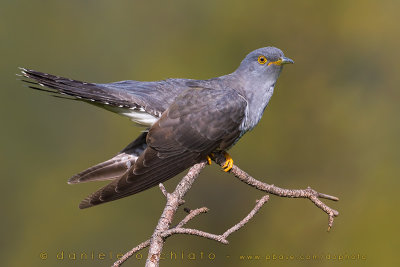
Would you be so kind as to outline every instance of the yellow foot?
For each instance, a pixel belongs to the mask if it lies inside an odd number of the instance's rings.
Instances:
[[[212,162],[210,156],[207,156],[206,158],[209,166],[210,165],[211,165]]]
[[[214,153],[210,153],[206,158],[209,165],[211,165],[212,161],[212,159],[215,159],[215,157]]]
[[[233,160],[230,155],[226,152],[224,152],[224,156],[226,160],[223,166],[222,167],[225,172],[227,172],[231,170],[233,166]]]

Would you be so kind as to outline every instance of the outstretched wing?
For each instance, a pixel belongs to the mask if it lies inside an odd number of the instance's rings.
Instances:
[[[174,101],[162,116],[150,129],[147,136],[147,147],[137,160],[132,168],[120,178],[112,182],[86,198],[80,203],[80,208],[85,208],[121,198],[140,192],[171,178],[203,159],[210,153],[218,149],[228,149],[240,135],[240,125],[244,119],[247,102],[235,91],[231,89],[217,90],[202,88],[194,88],[186,91]]]

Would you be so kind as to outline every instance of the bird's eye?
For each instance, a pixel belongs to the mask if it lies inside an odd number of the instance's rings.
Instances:
[[[261,64],[265,64],[267,61],[266,57],[262,55],[258,57],[258,62]]]

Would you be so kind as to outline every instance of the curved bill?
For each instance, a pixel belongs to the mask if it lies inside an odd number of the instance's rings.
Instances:
[[[281,64],[294,64],[294,61],[292,59],[285,57],[281,57],[280,60],[281,60]]]

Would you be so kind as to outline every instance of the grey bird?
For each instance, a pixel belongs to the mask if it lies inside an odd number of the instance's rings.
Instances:
[[[258,124],[273,93],[275,84],[284,64],[293,63],[291,59],[287,58],[280,49],[273,47],[264,47],[249,53],[233,73],[219,77],[206,80],[182,79],[172,79],[150,82],[143,82],[130,80],[104,84],[82,82],[27,69],[21,68],[22,75],[31,80],[25,80],[31,88],[52,93],[59,97],[84,101],[128,117],[137,124],[148,128],[140,136],[112,158],[75,175],[68,180],[70,184],[93,181],[111,180],[111,182],[86,198],[78,205],[82,209],[125,197],[141,192],[175,176],[195,164],[206,159],[211,163],[210,156],[213,152],[222,151],[225,155],[226,160],[223,170],[228,171],[232,168],[233,160],[226,151],[230,148],[248,131],[252,129]]]

